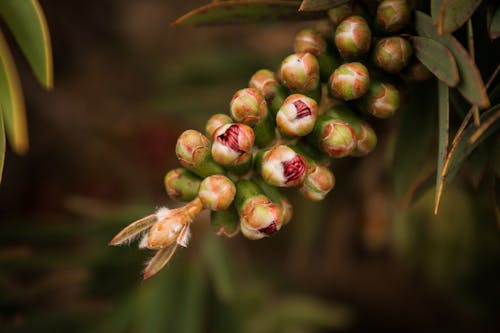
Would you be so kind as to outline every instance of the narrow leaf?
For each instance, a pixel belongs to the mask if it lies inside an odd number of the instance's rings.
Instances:
[[[498,104],[486,111],[481,116],[481,124],[489,124],[472,143],[471,141],[475,134],[477,129],[475,125],[471,124],[463,131],[463,133],[457,141],[451,148],[443,167],[440,179],[440,187],[439,191],[444,192],[446,186],[450,184],[460,169],[463,163],[479,144],[500,128],[500,104]],[[438,210],[440,202],[439,197],[436,202],[435,211]]]
[[[0,3],[0,14],[8,26],[22,50],[39,82],[47,89],[51,89],[53,85],[53,73],[52,52],[49,33],[45,16],[37,0],[2,0]]]
[[[495,39],[499,37],[500,37],[500,5],[497,5],[497,7],[491,19],[491,21],[489,27],[489,34],[491,39]]]
[[[439,18],[437,21],[437,29],[439,34],[448,34],[453,32],[463,25],[473,14],[480,4],[482,0],[442,0],[439,12]]]
[[[326,18],[325,12],[298,12],[300,3],[296,1],[277,0],[273,1],[257,0],[243,0],[241,1],[230,1],[214,2],[194,10],[184,15],[176,20],[172,25],[205,25],[224,24],[278,21],[291,21]]]
[[[3,171],[5,159],[6,146],[4,122],[2,113],[3,113],[1,109],[0,110],[0,182],[1,184],[3,173]]]
[[[3,115],[5,130],[11,147],[17,154],[24,154],[28,149],[28,137],[25,110],[24,99],[19,77],[14,64],[12,56],[3,35],[0,30],[0,88],[0,104]]]
[[[130,224],[119,232],[109,243],[108,245],[114,246],[123,244],[125,242],[130,242],[141,233],[154,224],[157,220],[156,214],[152,214],[134,222]]]
[[[431,18],[427,15],[419,11],[416,11],[415,18],[415,26],[417,31],[420,36],[430,38],[442,44],[450,50],[454,57],[458,68],[460,80],[459,84],[456,87],[460,92],[471,104],[475,104],[481,108],[487,108],[490,104],[482,78],[479,71],[474,62],[461,44],[451,35],[445,35],[441,36],[437,34],[436,28],[433,26]]]
[[[438,86],[438,112],[439,116],[438,133],[438,150],[437,163],[436,182],[435,209],[434,213],[437,214],[438,203],[440,199],[442,192],[442,187],[440,186],[440,182],[444,164],[448,153],[449,129],[449,88],[439,81]]]
[[[143,279],[145,280],[151,277],[156,274],[169,262],[176,250],[178,245],[175,241],[174,243],[166,248],[158,250],[154,256],[148,263],[148,264],[144,271]]]
[[[423,37],[412,37],[411,39],[415,53],[415,56],[439,79],[448,85],[453,87],[457,85],[459,81],[459,76],[457,66],[452,54],[445,46],[429,38]]]
[[[323,10],[340,6],[347,3],[351,1],[352,0],[303,0],[301,5],[299,9],[301,11],[316,11]]]
[[[438,24],[437,23],[439,19],[442,1],[443,0],[431,0],[430,4],[431,6],[431,14],[432,20],[434,24]]]

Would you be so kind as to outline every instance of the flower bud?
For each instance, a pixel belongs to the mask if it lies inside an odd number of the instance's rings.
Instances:
[[[371,152],[375,147],[377,143],[377,137],[375,132],[371,126],[367,122],[362,122],[360,126],[360,131],[358,135],[357,134],[356,148],[351,155],[357,157],[364,156]]]
[[[210,140],[217,129],[223,125],[229,124],[233,122],[231,118],[227,115],[223,114],[214,114],[214,115],[210,117],[206,124],[205,131],[206,135]]]
[[[278,81],[275,75],[272,71],[265,69],[261,69],[254,73],[249,82],[249,87],[257,89],[264,97],[266,101],[269,110],[275,115],[286,97],[286,93],[284,88]]]
[[[377,66],[389,73],[398,73],[408,64],[412,54],[412,48],[408,41],[401,37],[388,37],[380,40],[376,45],[374,51],[374,61]]]
[[[274,235],[281,228],[282,212],[281,206],[274,203],[265,196],[261,195],[252,198],[248,200],[240,212],[240,226],[242,234],[246,237],[253,240],[261,239],[261,238]]]
[[[178,168],[168,172],[164,179],[164,183],[167,193],[169,197],[175,200],[184,201],[190,201],[194,199],[198,194],[199,187],[202,180],[186,169],[182,168]]]
[[[253,126],[262,121],[268,115],[268,110],[266,102],[262,94],[257,89],[251,88],[245,88],[238,91],[234,94],[230,103],[230,113],[232,118],[237,122],[243,123],[250,126]]]
[[[323,37],[320,33],[312,29],[303,29],[296,35],[294,43],[294,49],[295,53],[310,53],[317,57],[325,52],[327,47],[326,42]]]
[[[362,6],[357,2],[348,2],[350,3],[343,4],[330,9],[327,12],[329,19],[335,29],[344,19],[345,19],[351,16],[356,15],[364,17],[366,21],[369,16]]]
[[[228,208],[233,201],[236,191],[234,183],[228,178],[222,175],[213,175],[206,178],[201,182],[198,195],[204,207],[211,210],[216,211],[224,210]]]
[[[382,0],[378,6],[375,19],[375,24],[378,29],[384,32],[390,33],[394,33],[400,30],[409,23],[410,15],[410,8],[406,0]]]
[[[279,130],[283,133],[290,136],[304,136],[308,134],[313,130],[315,122],[317,118],[317,104],[315,100],[300,94],[293,94],[286,98],[278,112],[276,118],[276,123]]]
[[[320,79],[319,64],[315,56],[310,53],[298,53],[290,55],[283,60],[280,69],[280,80],[285,86],[293,92],[303,92],[315,90],[319,85]]]
[[[284,145],[278,145],[267,151],[262,153],[262,160],[260,168],[262,178],[269,184],[278,187],[291,187],[299,185],[304,181],[307,164],[304,158],[289,147]]]
[[[247,162],[251,156],[251,152],[254,142],[254,132],[250,127],[244,124],[236,123],[231,124],[227,124],[220,127],[215,131],[212,140],[212,156],[215,161],[221,165],[228,166],[236,166],[241,165]]]
[[[335,184],[335,178],[332,172],[327,168],[316,163],[312,163],[312,165],[308,168],[306,177],[304,182],[299,191],[303,196],[312,201],[320,201],[324,199],[328,192],[332,190]]]
[[[369,91],[359,101],[358,106],[364,111],[378,118],[387,118],[393,116],[400,105],[400,95],[398,89],[394,86],[392,84],[380,82],[375,80],[371,80]]]
[[[367,68],[362,64],[358,62],[354,62],[348,63],[342,65],[335,70],[330,77],[329,86],[334,96],[344,100],[349,100],[356,99],[364,95],[368,91],[370,78]]]
[[[405,76],[410,80],[417,81],[424,81],[430,79],[433,75],[427,68],[427,67],[417,60],[415,60],[409,64],[404,71]]]
[[[319,118],[313,132],[313,137],[320,150],[332,157],[339,158],[345,157],[352,153],[356,146],[356,137],[354,128],[346,122],[339,119],[332,119],[325,115]]]
[[[210,141],[201,133],[194,130],[186,130],[179,137],[176,144],[176,155],[181,165],[200,176],[205,177],[214,174],[224,173],[224,169],[213,161],[210,154]]]
[[[351,58],[358,57],[368,52],[371,41],[371,31],[365,19],[360,16],[350,16],[341,22],[338,26],[335,32],[335,44],[340,53],[343,58]]]

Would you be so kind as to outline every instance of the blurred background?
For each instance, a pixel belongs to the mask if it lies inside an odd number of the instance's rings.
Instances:
[[[375,151],[366,158],[337,160],[332,165],[338,184],[323,203],[307,203],[291,191],[296,214],[290,225],[268,240],[250,241],[240,236],[231,239],[219,238],[212,231],[206,213],[195,223],[190,247],[180,250],[161,274],[142,282],[140,272],[151,253],[137,250],[135,245],[110,249],[106,244],[122,227],[164,205],[174,206],[163,189],[163,174],[178,165],[174,153],[176,137],[187,128],[201,129],[212,113],[226,113],[232,93],[246,86],[251,74],[261,68],[275,69],[283,57],[292,52],[294,34],[315,22],[195,28],[169,26],[174,19],[204,3],[192,0],[177,2],[158,0],[126,1],[71,1],[42,0],[52,39],[55,69],[55,89],[49,93],[40,88],[15,43],[9,39],[20,72],[27,105],[31,151],[22,158],[8,151],[0,196],[0,332],[390,332],[500,332],[500,239],[490,190],[499,180],[475,162],[467,166],[468,176],[458,177],[447,191],[438,217],[433,215],[434,190],[416,192],[418,185],[431,174],[435,156],[436,113],[416,96],[409,96],[408,108],[389,121],[372,121],[381,141]],[[400,142],[411,135],[423,136],[415,144],[431,148],[398,154]],[[432,81],[420,85],[421,96],[431,94]],[[477,150],[472,160],[481,160],[488,151]],[[413,109],[419,120],[400,115]]]

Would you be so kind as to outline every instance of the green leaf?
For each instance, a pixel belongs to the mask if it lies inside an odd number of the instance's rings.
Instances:
[[[184,15],[176,20],[172,25],[203,25],[224,24],[278,21],[286,20],[291,21],[325,18],[328,16],[323,12],[298,12],[300,3],[296,1],[286,1],[276,0],[272,1],[258,0],[250,0],[246,1],[230,1],[214,2],[194,10]]]
[[[28,139],[24,99],[19,77],[14,64],[12,56],[3,35],[0,30],[0,88],[0,102],[1,110],[3,114],[5,130],[11,147],[17,154],[24,154],[28,149]]]
[[[437,161],[436,184],[435,206],[436,208],[439,201],[442,193],[442,187],[438,184],[440,184],[441,176],[444,164],[446,160],[448,152],[449,130],[449,88],[439,81],[438,86],[438,112],[439,116],[438,133],[438,152]],[[437,214],[437,210],[435,210],[435,214]]]
[[[487,108],[490,104],[482,78],[479,71],[474,62],[462,45],[451,35],[446,35],[440,36],[433,25],[430,17],[424,13],[416,10],[415,19],[415,26],[417,31],[420,36],[430,38],[442,44],[450,50],[454,57],[457,65],[461,81],[456,87],[464,97],[466,99],[472,104],[479,106],[481,108]]]
[[[463,25],[473,14],[480,4],[482,0],[440,0],[440,5],[437,20],[433,21],[437,24],[437,30],[440,35],[451,33]],[[436,9],[437,3],[431,2],[431,8],[433,19],[435,19]]]
[[[1,184],[3,173],[3,171],[5,159],[6,146],[5,133],[4,122],[2,112],[0,108],[0,182]]]
[[[2,0],[0,3],[0,14],[8,26],[22,50],[39,82],[47,89],[51,89],[53,85],[53,74],[52,53],[48,28],[44,14],[37,0],[26,0],[22,1],[16,0]]]
[[[411,39],[416,57],[423,64],[439,79],[448,85],[453,87],[457,85],[459,81],[459,76],[457,66],[452,54],[445,46],[429,38],[423,37],[412,37]]]
[[[499,37],[500,37],[500,5],[498,5],[491,19],[491,22],[488,29],[489,33],[491,39],[495,39]]]
[[[352,0],[303,0],[301,5],[299,9],[301,11],[314,11],[323,10],[336,7],[347,3],[351,1]]]
[[[431,4],[430,2],[431,8],[431,15],[433,23],[436,25],[439,18],[440,11],[442,2],[442,0],[431,0]]]

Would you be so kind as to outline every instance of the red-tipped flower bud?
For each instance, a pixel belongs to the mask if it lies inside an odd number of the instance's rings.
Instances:
[[[240,226],[242,234],[246,237],[253,240],[261,239],[261,238],[274,235],[281,228],[282,214],[281,206],[274,203],[264,195],[260,195],[251,198],[246,201],[239,213],[240,215]]]
[[[329,81],[331,91],[335,97],[345,100],[351,100],[356,99],[364,95],[368,90],[370,81],[370,77],[367,68],[362,64],[358,62],[353,62],[344,64],[337,68],[332,74]]]
[[[375,24],[378,29],[384,32],[390,33],[394,33],[400,30],[409,23],[410,15],[410,8],[406,0],[384,0],[378,5],[375,20]]]
[[[230,113],[232,118],[237,122],[243,123],[252,126],[256,125],[266,117],[268,113],[267,105],[263,95],[256,89],[252,88],[245,88],[238,91],[234,94],[230,103]]]
[[[294,51],[297,53],[310,53],[316,56],[318,56],[326,51],[326,42],[322,35],[318,32],[312,29],[303,29],[296,35],[294,43]]]
[[[319,64],[315,56],[310,53],[299,53],[297,54],[293,54],[285,58],[282,63],[280,69],[280,78],[283,84],[293,92],[308,92],[316,89],[319,85],[320,79]]]
[[[233,122],[231,118],[227,115],[223,114],[214,114],[214,115],[210,117],[206,124],[205,128],[205,132],[208,138],[211,139],[214,133],[217,129],[223,125],[229,124]]]
[[[306,177],[304,182],[302,186],[299,191],[303,196],[312,201],[320,201],[324,199],[328,192],[332,190],[335,184],[335,178],[332,172],[327,168],[316,163],[312,163],[312,165],[308,168]]]
[[[368,52],[371,41],[371,31],[365,19],[360,16],[350,16],[341,22],[338,26],[335,33],[335,44],[340,53],[343,58],[351,58],[358,57]]]
[[[317,104],[315,100],[304,95],[300,94],[293,94],[286,98],[278,112],[276,118],[276,123],[279,130],[283,133],[290,136],[304,136],[308,134],[313,130],[315,122],[317,118]]]
[[[409,62],[413,51],[409,42],[405,39],[401,37],[389,37],[380,40],[376,45],[374,51],[374,61],[377,66],[390,73],[399,73]]]
[[[289,147],[284,145],[279,145],[274,147],[270,150],[263,153],[261,165],[260,169],[262,177],[268,184],[279,187],[291,187],[299,185],[304,181],[307,164],[304,158]]]
[[[391,84],[372,80],[370,86],[368,93],[360,99],[358,105],[364,111],[378,118],[387,118],[393,116],[400,105],[400,95],[398,89]]]
[[[213,161],[210,154],[210,141],[200,132],[193,130],[186,130],[179,137],[176,144],[176,155],[181,165],[200,176],[205,177],[213,174],[224,173],[224,169]]]
[[[201,182],[201,179],[186,169],[182,168],[178,168],[168,172],[164,179],[164,183],[167,193],[169,197],[175,200],[184,201],[190,201],[194,199],[198,194],[199,187]]]
[[[211,150],[213,159],[218,163],[225,166],[238,166],[246,163],[251,156],[251,152],[255,139],[253,130],[248,125],[237,123],[230,124],[227,124],[220,127],[214,132],[212,139],[212,150]]]
[[[375,147],[377,143],[377,137],[375,132],[371,126],[365,122],[360,123],[360,130],[357,136],[357,141],[356,148],[352,154],[352,155],[357,157],[364,156],[371,152]]]
[[[233,182],[228,178],[222,175],[214,175],[206,178],[201,182],[198,195],[204,207],[214,211],[218,211],[227,209],[233,201],[236,192],[236,188]]]

